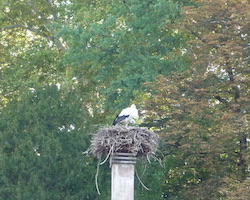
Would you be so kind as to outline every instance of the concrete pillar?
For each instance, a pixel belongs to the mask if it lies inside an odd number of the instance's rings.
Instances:
[[[111,179],[111,200],[134,200],[134,175],[136,159],[131,153],[116,153],[111,156],[111,166],[112,170]]]

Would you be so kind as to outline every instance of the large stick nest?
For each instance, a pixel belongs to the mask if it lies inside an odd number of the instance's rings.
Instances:
[[[147,158],[153,157],[157,150],[159,141],[159,136],[153,132],[148,130],[147,128],[132,127],[118,126],[111,126],[113,127],[102,128],[97,131],[93,136],[91,141],[91,145],[89,150],[96,158],[106,157],[114,153],[133,153],[133,155],[139,158]]]

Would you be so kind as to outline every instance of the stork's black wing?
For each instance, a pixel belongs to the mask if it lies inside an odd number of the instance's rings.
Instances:
[[[113,122],[114,127],[117,123],[118,124],[128,117],[130,116],[128,115],[124,115],[120,116],[118,114]]]

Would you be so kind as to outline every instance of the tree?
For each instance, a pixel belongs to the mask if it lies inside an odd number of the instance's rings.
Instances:
[[[92,89],[103,97],[106,106],[111,112],[114,108],[118,109],[127,106],[128,102],[135,99],[138,93],[144,89],[143,83],[153,80],[159,74],[163,74],[167,75],[171,70],[180,70],[184,68],[183,57],[179,54],[180,50],[184,45],[184,40],[182,36],[173,30],[168,28],[168,25],[176,21],[179,16],[180,6],[175,1],[143,1],[131,0],[122,2],[118,1],[106,1],[98,2],[98,6],[96,7],[97,2],[87,3],[84,8],[80,6],[76,11],[76,17],[79,21],[77,26],[73,28],[62,28],[59,35],[71,46],[63,61],[64,65],[68,67],[71,75],[80,80],[93,85],[93,81],[96,86]],[[89,18],[89,12],[94,12],[95,18]],[[88,80],[88,74],[94,75],[94,80]]]
[[[27,0],[18,2],[9,0],[3,0],[3,5],[1,17],[1,33],[3,40],[1,44],[3,48],[4,60],[1,69],[3,88],[1,94],[2,101],[6,102],[21,89],[30,87],[37,82],[51,82],[63,84],[62,82],[74,82],[84,95],[88,105],[96,113],[104,112],[98,104],[106,104],[105,110],[120,109],[138,96],[143,87],[144,82],[153,80],[155,76],[161,73],[167,74],[172,70],[181,70],[184,66],[183,60],[179,53],[184,43],[183,37],[168,26],[179,18],[180,5],[186,3],[187,1],[147,1],[142,2],[134,0],[124,2],[114,1],[79,1],[75,0],[69,1],[31,1]],[[18,82],[13,77],[13,73],[20,82],[10,87],[10,83]],[[93,101],[98,98],[101,102]]]
[[[70,13],[68,9],[66,9],[67,5],[65,1],[61,0],[57,1],[51,1],[47,0],[37,1],[26,0],[17,2],[12,0],[2,0],[2,11],[0,21],[1,19],[2,24],[1,28],[3,33],[10,33],[12,39],[17,36],[22,32],[28,31],[35,36],[45,39],[48,43],[52,43],[57,48],[62,51],[66,51],[66,47],[60,39],[56,37],[56,30],[54,26],[55,23],[65,23],[70,21],[63,17],[70,18]],[[58,13],[64,14],[59,16]]]
[[[202,50],[198,53],[194,50],[194,54],[200,58],[202,61],[206,52],[212,55],[207,57],[206,61],[200,63],[207,63],[207,70],[213,75],[217,76],[217,84],[213,88],[208,91],[217,91],[217,93],[213,93],[215,99],[227,107],[228,116],[227,117],[232,120],[226,131],[237,134],[240,142],[240,150],[239,154],[243,153],[244,155],[247,148],[247,144],[246,139],[250,133],[246,128],[249,118],[249,103],[247,103],[249,99],[249,92],[248,88],[250,79],[248,68],[249,61],[248,57],[249,51],[248,47],[249,37],[249,30],[246,28],[249,24],[248,9],[250,5],[248,1],[220,1],[209,3],[201,1],[196,1],[202,5],[196,14],[187,14],[187,17],[184,23],[188,29],[199,41],[196,45],[196,48],[200,46]],[[246,177],[245,170],[246,166],[246,162],[243,155],[239,155],[240,159],[239,172],[239,178],[243,181]],[[196,27],[189,23],[192,18],[197,23]],[[200,12],[204,12],[207,11],[205,15],[201,18],[197,19],[197,15],[202,16]],[[200,35],[197,34],[197,30],[201,31]],[[189,12],[187,7],[186,13]],[[220,88],[218,92],[218,84]],[[197,44],[201,42],[204,44]]]
[[[249,136],[249,121],[250,117],[249,106],[249,88],[250,80],[248,67],[249,63],[248,54],[249,28],[249,20],[248,11],[250,5],[248,1],[196,1],[196,6],[184,7],[183,13],[184,17],[178,28],[191,37],[187,51],[192,62],[190,69],[182,73],[173,73],[170,77],[159,76],[155,83],[150,83],[150,91],[151,97],[145,104],[149,122],[155,122],[150,126],[155,126],[161,133],[166,142],[166,157],[172,156],[181,162],[166,172],[166,181],[165,190],[168,196],[166,199],[176,196],[183,199],[217,199],[222,196],[226,198],[219,188],[225,186],[225,176],[233,181],[238,180],[240,185],[249,175],[247,170],[249,159],[248,155],[249,147],[247,140]],[[180,183],[180,187],[172,191],[171,183]],[[226,190],[231,194],[230,187]]]
[[[1,88],[0,93],[0,104],[3,108],[9,100],[17,96],[28,88],[31,88],[38,83],[58,83],[61,77],[63,72],[57,68],[56,64],[66,47],[62,43],[56,36],[56,32],[52,26],[53,23],[59,23],[64,20],[55,16],[63,14],[61,6],[62,1],[58,2],[57,6],[51,1],[18,1],[6,0],[1,0],[1,12],[0,16],[1,26],[0,25],[1,33],[0,52],[1,56],[0,79]]]
[[[181,4],[187,0],[177,1],[143,1],[131,0],[122,2],[118,1],[80,1],[26,0],[22,1],[2,0],[0,17],[1,23],[1,37],[0,96],[1,158],[3,162],[1,170],[1,181],[6,187],[1,188],[1,195],[7,199],[11,198],[24,199],[58,199],[66,198],[78,199],[82,197],[92,199],[105,198],[109,194],[103,191],[103,196],[97,198],[93,182],[82,182],[89,177],[83,172],[88,171],[93,175],[96,164],[92,159],[83,157],[78,151],[73,151],[72,145],[81,152],[87,148],[88,134],[94,131],[98,126],[111,123],[115,111],[134,100],[138,102],[144,98],[143,94],[145,90],[143,83],[154,79],[158,74],[168,75],[171,70],[182,71],[185,65],[182,51],[185,40],[179,32],[169,27],[180,17]],[[153,168],[149,168],[150,176],[147,180],[154,190],[151,194],[139,189],[137,193],[138,197],[144,199],[161,198],[157,186],[162,184],[160,171],[153,179]],[[99,186],[104,187],[108,184],[101,184],[109,179],[109,169],[105,168],[101,173]],[[82,159],[85,166],[78,162]],[[87,144],[79,144],[82,140]]]
[[[74,91],[70,91],[59,89],[54,85],[34,88],[20,99],[11,101],[2,111],[0,121],[1,152],[0,150],[1,161],[0,196],[4,199],[99,199],[95,189],[94,178],[96,170],[96,163],[92,158],[84,156],[82,152],[86,151],[89,145],[89,133],[94,130],[84,124],[84,121],[87,116],[83,114],[81,102],[78,95]],[[104,173],[100,173],[99,178],[100,183],[103,194],[101,199],[110,194],[108,190],[103,189],[102,178]]]

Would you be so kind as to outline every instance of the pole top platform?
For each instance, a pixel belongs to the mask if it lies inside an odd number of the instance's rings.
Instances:
[[[132,153],[113,153],[115,154],[111,155],[110,159],[110,163],[111,165],[114,164],[136,164],[136,156]]]

